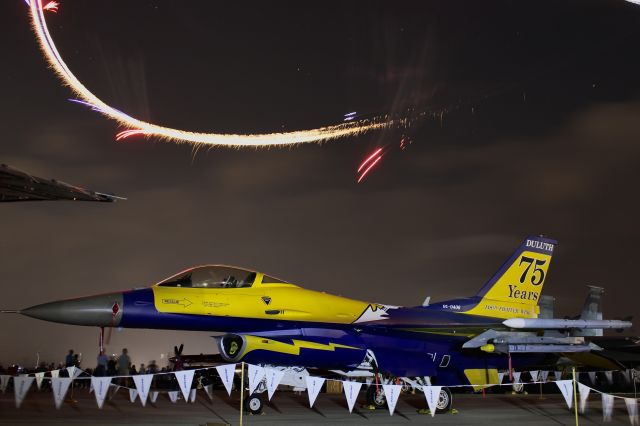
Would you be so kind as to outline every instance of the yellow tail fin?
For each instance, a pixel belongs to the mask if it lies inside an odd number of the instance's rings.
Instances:
[[[468,314],[502,318],[536,318],[539,312],[538,303],[545,280],[555,246],[557,241],[541,237],[527,237],[521,245],[484,286],[476,296],[479,300],[477,305],[464,313]]]

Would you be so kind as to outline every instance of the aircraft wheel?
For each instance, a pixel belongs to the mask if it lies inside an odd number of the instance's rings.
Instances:
[[[258,394],[253,394],[245,399],[244,404],[244,409],[252,414],[258,414],[262,413],[263,407],[263,402],[262,397]]]
[[[451,391],[447,387],[443,387],[440,392],[440,393],[436,407],[436,412],[439,413],[446,412],[450,410],[452,405],[453,400]]]
[[[367,390],[366,397],[368,405],[372,405],[377,408],[381,408],[386,407],[387,402],[386,401],[386,397],[382,386],[371,385]]]

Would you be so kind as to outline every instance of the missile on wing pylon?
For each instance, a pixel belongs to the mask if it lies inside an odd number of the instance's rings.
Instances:
[[[508,353],[565,353],[588,352],[595,350],[603,350],[600,347],[592,343],[579,345],[556,345],[534,344],[519,344],[497,345],[492,348],[494,352],[507,354]]]
[[[523,318],[513,318],[503,321],[503,325],[516,329],[604,329],[624,329],[629,328],[633,325],[630,321],[614,320],[584,320],[580,319],[576,320],[560,319]]]

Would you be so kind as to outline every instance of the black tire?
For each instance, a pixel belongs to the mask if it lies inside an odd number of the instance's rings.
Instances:
[[[453,400],[451,391],[447,387],[443,387],[440,392],[440,393],[436,407],[436,413],[442,413],[447,412],[451,410]]]
[[[244,407],[245,411],[249,412],[252,414],[261,414],[263,410],[263,406],[264,404],[262,398],[260,394],[253,394],[245,399],[244,403]]]
[[[369,386],[366,393],[366,400],[368,405],[376,406],[374,407],[378,408],[385,408],[387,405],[386,397],[383,390],[383,386],[377,386],[374,384]]]

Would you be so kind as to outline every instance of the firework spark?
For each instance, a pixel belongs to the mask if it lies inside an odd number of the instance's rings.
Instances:
[[[375,157],[382,152],[382,148],[378,148],[368,157],[362,162],[357,170],[357,172],[359,172]]]
[[[57,13],[59,8],[59,3],[55,1],[50,1],[42,7],[43,10],[48,11],[55,13]]]
[[[383,119],[373,119],[354,121],[347,123],[313,129],[288,132],[263,134],[225,134],[193,132],[166,127],[140,120],[114,108],[104,102],[90,91],[70,70],[62,58],[50,34],[43,11],[43,0],[29,0],[29,4],[33,29],[42,50],[46,58],[64,84],[70,87],[78,99],[86,103],[93,109],[105,116],[116,121],[123,126],[137,131],[148,136],[154,136],[167,141],[200,145],[238,147],[253,147],[288,146],[305,143],[318,143],[329,140],[361,134],[373,130],[388,127],[394,124],[393,120]],[[57,11],[58,2],[48,2],[45,7],[54,3]],[[52,4],[50,10],[54,8]]]
[[[137,129],[130,129],[119,132],[116,136],[116,141],[119,141],[132,136],[139,135],[144,135],[148,134],[143,130]]]
[[[102,113],[104,112],[99,108],[98,107],[80,99],[70,98],[69,97],[68,101],[82,105],[86,106],[90,108],[94,111]]]
[[[357,170],[359,174],[362,170],[362,173],[357,180],[357,183],[361,183],[366,176],[369,172],[375,165],[379,163],[383,156],[383,148],[378,148],[371,154],[362,162]]]

